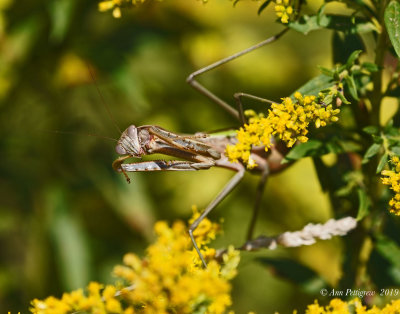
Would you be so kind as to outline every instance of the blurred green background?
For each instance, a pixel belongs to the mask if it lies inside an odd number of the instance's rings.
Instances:
[[[194,172],[136,173],[131,175],[132,183],[128,185],[123,176],[112,171],[111,164],[117,156],[114,150],[115,143],[100,136],[118,138],[119,134],[103,103],[89,74],[88,64],[94,73],[100,90],[119,127],[123,129],[130,125],[154,124],[176,132],[189,133],[238,126],[238,122],[185,83],[185,79],[191,72],[273,35],[281,29],[271,9],[257,15],[258,1],[240,1],[234,8],[229,0],[213,0],[206,4],[195,0],[148,1],[138,8],[123,10],[121,19],[113,19],[111,12],[99,13],[96,1],[61,0],[47,1],[32,1],[0,0],[0,236],[0,313],[26,313],[31,299],[52,295],[60,297],[62,292],[86,286],[89,281],[111,282],[112,266],[120,262],[124,252],[142,253],[153,237],[152,226],[156,220],[189,219],[193,203],[203,209],[233,174],[227,170],[217,169]],[[317,32],[306,36],[290,33],[274,43],[202,76],[199,80],[218,95],[233,105],[233,93],[241,91],[276,100],[290,94],[318,72],[317,65],[331,67],[330,32]],[[238,276],[234,281],[233,308],[238,314],[252,310],[259,313],[288,312],[294,308],[302,310],[318,296],[305,294],[295,285],[278,277],[270,270],[253,259],[257,256],[290,257],[319,272],[331,284],[339,278],[340,240],[335,239],[300,249],[282,249],[243,254]],[[311,161],[305,159],[268,182],[256,234],[274,235],[285,231],[301,229],[308,222],[325,222],[331,215],[331,209],[319,186]],[[257,176],[247,175],[242,183],[211,215],[212,219],[224,218],[224,233],[214,245],[243,244],[254,200]],[[260,104],[248,103],[249,107],[266,110]]]

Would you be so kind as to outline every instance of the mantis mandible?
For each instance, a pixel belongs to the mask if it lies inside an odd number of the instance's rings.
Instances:
[[[246,168],[242,163],[230,163],[224,153],[226,145],[235,143],[236,139],[232,136],[198,134],[192,135],[179,135],[154,125],[135,126],[131,124],[122,134],[116,147],[116,152],[121,156],[114,161],[112,166],[117,171],[123,173],[129,183],[128,172],[146,171],[190,171],[205,170],[215,166],[229,169],[236,172],[223,189],[192,224],[189,228],[189,235],[198,254],[205,268],[206,262],[194,238],[193,233],[203,219],[234,189],[244,176]],[[269,175],[283,170],[287,165],[280,164],[285,155],[285,149],[275,144],[267,153],[264,147],[254,147],[251,152],[252,159],[256,162],[257,166],[251,170],[261,174],[261,178],[257,189],[253,213],[247,235],[248,240],[253,237],[253,231],[261,203],[262,194]],[[246,97],[265,102],[271,102],[261,98],[243,93],[236,93],[234,97],[239,108],[237,110],[221,99],[195,80],[196,76],[202,74],[265,45],[273,42],[286,33],[287,28],[279,33],[251,47],[203,68],[189,75],[187,82],[198,91],[213,101],[244,124],[245,120],[241,98]],[[137,158],[153,154],[163,154],[178,158],[180,160],[162,160],[142,161],[131,163],[124,163],[124,161],[132,157]]]

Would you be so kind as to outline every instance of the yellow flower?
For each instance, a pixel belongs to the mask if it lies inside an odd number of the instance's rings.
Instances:
[[[87,295],[80,289],[69,293],[65,293],[61,299],[50,297],[44,300],[34,299],[32,303],[31,312],[39,314],[59,314],[75,312],[98,313],[121,313],[125,314],[142,313],[190,313],[202,311],[209,313],[225,313],[232,302],[230,296],[231,286],[229,281],[235,276],[240,258],[238,252],[231,246],[222,258],[223,262],[219,263],[214,259],[216,250],[205,245],[216,236],[220,229],[219,225],[208,220],[204,219],[197,229],[194,235],[202,253],[209,262],[207,269],[203,267],[188,235],[186,225],[179,220],[170,226],[165,222],[157,222],[153,228],[158,239],[148,247],[146,256],[142,259],[132,253],[127,253],[123,259],[124,265],[117,265],[114,269],[114,274],[119,280],[117,284],[104,286],[96,282],[91,282],[87,288]],[[200,214],[194,206],[194,214],[190,221],[191,224]]]
[[[90,282],[88,286],[88,290],[90,295],[94,295],[95,296],[100,295],[100,290],[102,289],[102,285],[100,283],[94,282]]]
[[[114,18],[120,18],[121,16],[121,9],[122,7],[131,6],[136,6],[141,4],[145,2],[147,0],[105,0],[107,1],[103,1],[98,4],[98,8],[100,12],[104,12],[107,11],[112,10],[112,14]],[[161,1],[163,0],[159,0],[157,1]]]
[[[114,8],[112,13],[114,18],[120,18],[121,16],[121,9],[119,7],[115,7],[117,8]]]
[[[387,185],[395,192],[395,196],[389,201],[389,207],[390,205],[389,211],[395,215],[400,216],[400,158],[397,156],[392,156],[390,160],[390,164],[392,164],[395,170],[384,170],[381,172],[382,178],[381,176],[382,184]]]
[[[276,0],[275,3],[275,10],[276,14],[280,19],[282,23],[287,24],[289,21],[294,11],[292,6],[291,1],[287,0]]]
[[[229,160],[233,162],[243,161],[249,170],[258,166],[251,156],[251,150],[253,146],[264,145],[267,152],[271,146],[271,138],[273,135],[285,142],[287,147],[292,147],[298,141],[303,143],[309,141],[307,136],[309,124],[313,122],[316,128],[324,127],[329,123],[338,121],[337,114],[341,111],[338,109],[333,109],[332,105],[325,106],[316,102],[316,96],[304,96],[297,91],[294,95],[294,100],[288,97],[282,99],[282,104],[273,103],[270,108],[267,116],[257,115],[252,111],[246,111],[250,116],[249,123],[240,128],[237,132],[237,143],[234,145],[227,145],[225,153]]]
[[[114,8],[115,4],[114,1],[110,0],[111,1],[104,1],[99,3],[98,8],[100,12],[108,11],[109,10],[113,8]]]
[[[344,301],[336,298],[332,299],[328,305],[324,307],[319,305],[317,300],[315,300],[314,304],[308,305],[308,306],[305,312],[307,314],[348,314],[352,313],[363,314],[392,314],[399,313],[400,309],[400,300],[394,300],[389,304],[387,304],[384,308],[380,309],[376,306],[372,306],[369,310],[366,306],[363,306],[361,301],[357,298],[349,301]],[[294,313],[298,313],[295,310]]]

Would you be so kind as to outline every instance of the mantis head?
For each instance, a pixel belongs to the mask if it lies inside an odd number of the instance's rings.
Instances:
[[[146,153],[143,147],[149,139],[149,135],[148,131],[139,129],[134,125],[130,125],[121,135],[118,141],[116,148],[116,152],[120,155],[130,155],[134,157],[140,157]]]

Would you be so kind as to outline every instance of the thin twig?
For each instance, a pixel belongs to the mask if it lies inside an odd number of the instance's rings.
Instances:
[[[304,228],[299,231],[291,232],[286,232],[276,236],[270,237],[264,236],[262,235],[255,239],[248,241],[237,249],[244,251],[256,251],[264,248],[272,250],[276,248],[279,245],[285,247],[297,247],[305,245],[312,245],[318,240],[325,240],[330,239],[334,236],[343,236],[353,229],[357,226],[357,220],[354,218],[349,216],[338,220],[332,219],[328,220],[325,224],[307,224]],[[223,254],[228,250],[222,249],[217,251],[216,256],[217,259],[221,258]]]

